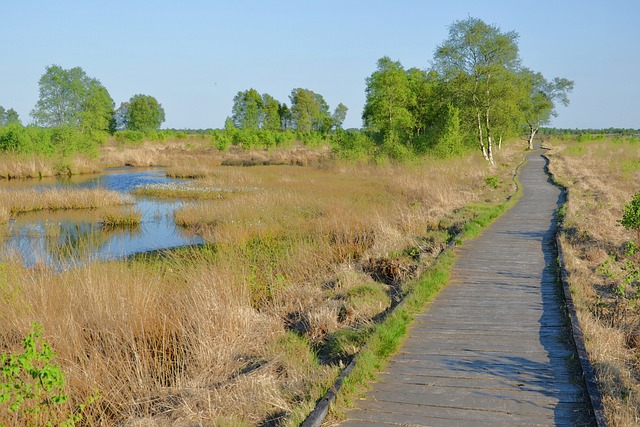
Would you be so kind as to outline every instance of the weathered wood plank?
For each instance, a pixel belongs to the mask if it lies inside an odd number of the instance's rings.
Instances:
[[[477,238],[456,249],[458,257],[448,285],[411,326],[405,345],[391,360],[366,398],[357,402],[357,408],[349,412],[345,426],[408,425],[441,426],[593,425],[593,417],[579,368],[572,360],[575,353],[564,309],[564,297],[554,270],[554,213],[560,191],[546,181],[543,158],[538,154],[530,155],[528,163],[521,171],[523,196],[514,207]]]

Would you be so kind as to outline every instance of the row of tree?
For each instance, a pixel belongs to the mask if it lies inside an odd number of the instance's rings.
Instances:
[[[493,149],[496,139],[500,143],[503,136],[513,136],[524,132],[531,149],[536,132],[555,115],[557,103],[568,105],[568,94],[573,88],[573,82],[563,78],[555,78],[549,81],[541,74],[522,66],[517,43],[518,34],[514,32],[502,32],[498,27],[486,24],[481,20],[469,17],[465,20],[454,22],[449,28],[449,37],[436,49],[430,70],[412,68],[407,70],[398,62],[385,57],[378,60],[377,69],[366,81],[366,101],[363,113],[364,128],[375,136],[379,144],[395,147],[404,147],[418,152],[433,149],[444,155],[455,153],[475,139],[486,160],[493,162]]]
[[[112,133],[116,130],[128,129],[138,131],[158,129],[165,120],[165,114],[161,105],[153,96],[136,94],[127,102],[123,102],[116,111],[114,101],[107,90],[98,79],[91,77],[80,67],[65,69],[57,65],[52,65],[47,67],[39,82],[39,98],[31,114],[35,125],[46,128],[68,128],[75,129],[85,134],[92,135],[103,133]],[[0,106],[0,126],[19,122],[17,113],[12,109],[6,111]]]
[[[448,38],[435,50],[430,69],[406,68],[399,62],[383,56],[378,62],[377,68],[366,80],[366,100],[362,115],[365,137],[341,131],[348,109],[340,102],[332,113],[322,95],[301,87],[291,90],[288,106],[267,93],[261,94],[253,88],[238,92],[233,101],[232,113],[225,123],[225,135],[220,135],[220,144],[249,142],[252,146],[264,139],[266,145],[289,139],[292,131],[300,141],[316,141],[329,135],[343,145],[356,149],[359,144],[397,158],[413,153],[434,153],[439,156],[455,155],[476,145],[488,161],[493,163],[494,145],[500,146],[503,138],[524,134],[531,148],[537,131],[555,115],[557,105],[567,105],[574,82],[563,78],[548,80],[541,74],[523,66],[517,44],[518,35],[514,32],[505,32],[476,18],[470,17],[450,25]],[[146,95],[136,95],[116,109],[113,99],[99,80],[89,76],[79,67],[67,69],[51,64],[39,81],[39,99],[31,114],[36,125],[53,129],[62,128],[71,129],[86,135],[102,135],[120,130],[142,131],[157,130],[165,120],[164,110],[154,97]],[[2,108],[0,112],[0,125],[20,122],[17,113],[11,109],[6,111]],[[14,145],[15,138],[4,145]],[[284,131],[290,136],[280,137]]]
[[[266,93],[261,95],[257,90],[252,88],[247,90],[238,92],[233,101],[232,116],[227,119],[226,128],[232,126],[238,129],[254,130],[261,129],[273,131],[293,129],[302,134],[308,134],[314,132],[325,134],[333,130],[341,128],[348,110],[344,104],[340,103],[331,115],[329,107],[322,95],[316,93],[308,89],[298,88],[293,89],[289,97],[292,107],[278,101],[272,96]]]

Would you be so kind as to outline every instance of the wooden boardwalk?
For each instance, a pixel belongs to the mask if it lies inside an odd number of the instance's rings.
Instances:
[[[458,256],[450,284],[415,321],[400,352],[394,356],[366,398],[357,401],[355,409],[349,411],[342,426],[351,427],[400,425],[407,426],[535,426],[539,425],[586,426],[594,424],[588,397],[585,391],[563,308],[562,292],[554,272],[554,211],[557,206],[559,190],[548,182],[544,171],[545,161],[540,152],[529,154],[528,163],[521,169],[520,180],[523,186],[523,195],[516,205],[477,238],[456,249]]]

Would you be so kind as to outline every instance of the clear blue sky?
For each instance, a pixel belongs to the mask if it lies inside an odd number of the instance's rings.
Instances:
[[[450,23],[472,16],[498,26],[504,31],[514,30],[520,35],[519,46],[524,65],[551,78],[558,76],[576,81],[569,108],[561,108],[552,126],[573,128],[640,127],[640,2],[636,0],[580,1],[568,0],[509,1],[357,0],[306,1],[302,0],[150,1],[66,1],[0,0],[0,105],[17,110],[24,124],[31,120],[29,114],[38,99],[38,81],[48,65],[57,64],[65,68],[81,66],[87,74],[100,80],[118,105],[138,93],[155,96],[166,110],[165,128],[222,128],[225,118],[230,115],[234,94],[252,87],[287,103],[292,88],[303,87],[322,94],[332,109],[341,101],[350,109],[344,127],[360,127],[366,77],[375,70],[377,59],[386,55],[409,67],[428,68],[436,46],[446,39]]]

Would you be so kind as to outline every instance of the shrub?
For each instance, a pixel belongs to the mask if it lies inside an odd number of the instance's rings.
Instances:
[[[499,177],[495,175],[490,175],[492,176],[487,176],[484,181],[487,186],[491,188],[496,189],[498,188],[500,183],[499,178]]]
[[[74,414],[67,403],[69,397],[65,392],[65,375],[58,365],[52,362],[56,355],[46,340],[42,339],[42,326],[34,322],[29,333],[23,340],[23,352],[19,354],[9,354],[3,353],[0,357],[1,378],[0,383],[0,408],[15,425],[36,426],[42,425],[47,426],[55,425],[66,426],[72,426],[82,418],[80,414]],[[0,426],[4,418],[0,414]]]
[[[137,131],[127,130],[123,130],[125,131],[120,131],[115,134],[115,137],[118,142],[123,142],[142,143],[144,139],[145,135],[143,132]]]
[[[629,230],[635,230],[637,234],[638,241],[640,242],[640,192],[636,192],[631,201],[625,205],[622,218],[619,223],[624,227]]]

